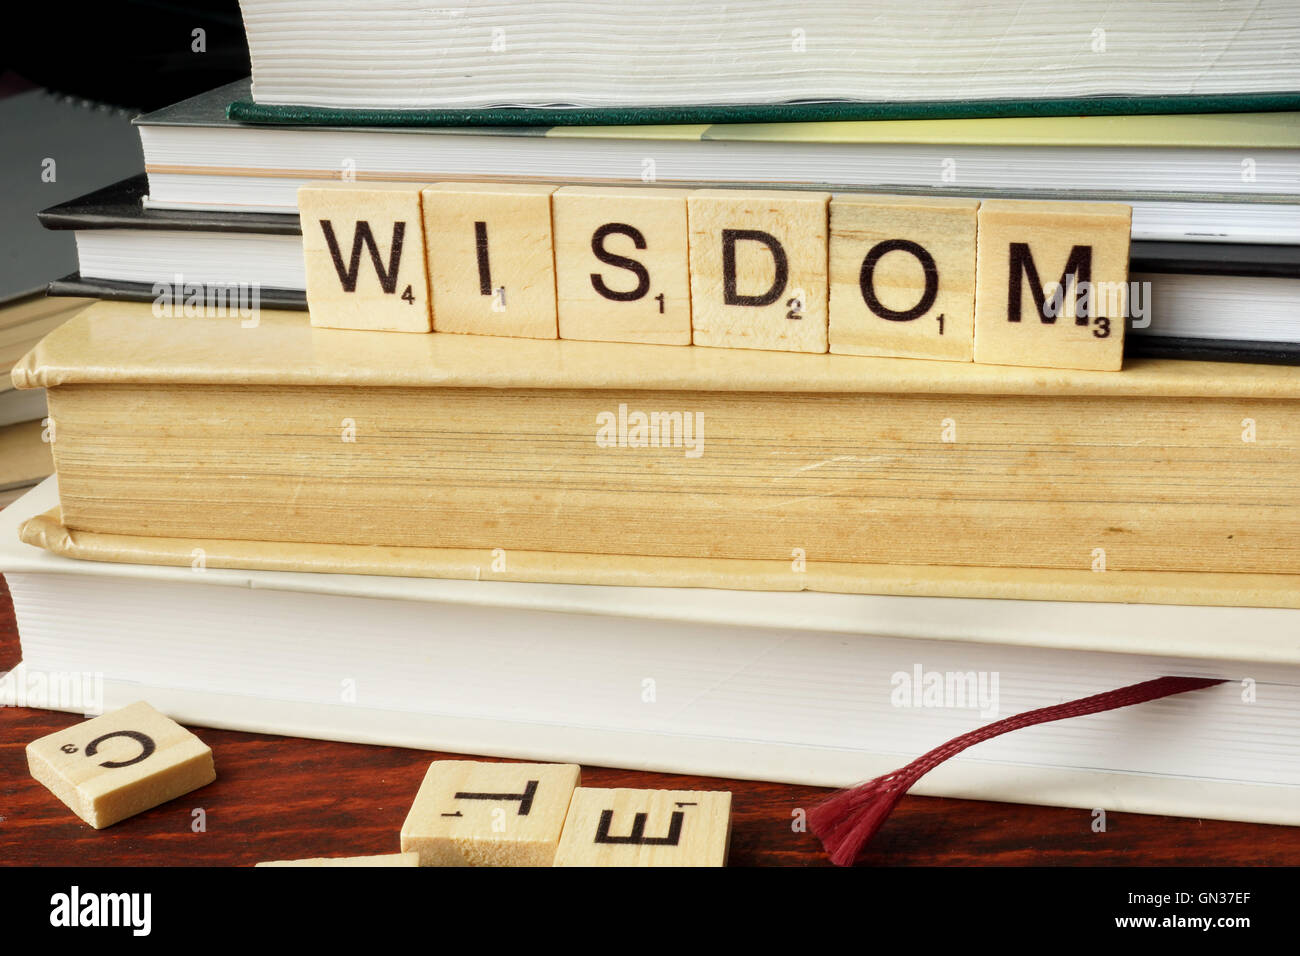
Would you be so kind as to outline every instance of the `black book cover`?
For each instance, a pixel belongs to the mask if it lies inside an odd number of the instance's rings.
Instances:
[[[69,296],[140,302],[153,302],[160,297],[152,285],[148,283],[82,277],[78,271],[48,283],[47,294],[53,296]],[[258,304],[264,308],[307,311],[306,297],[304,291],[262,287],[258,287]]]

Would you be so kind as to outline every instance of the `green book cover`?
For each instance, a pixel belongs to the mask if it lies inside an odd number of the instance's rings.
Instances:
[[[555,127],[821,123],[893,120],[944,120],[990,118],[1107,116],[1156,114],[1253,113],[1300,110],[1300,92],[1229,95],[1130,96],[966,101],[844,102],[609,108],[549,108],[497,107],[481,109],[346,109],[258,104],[249,99],[237,99],[228,107],[228,117],[236,122],[277,125],[381,127],[477,127],[532,126]]]

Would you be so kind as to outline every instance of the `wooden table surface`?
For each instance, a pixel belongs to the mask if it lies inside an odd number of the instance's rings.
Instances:
[[[457,756],[404,749],[202,729],[197,731],[214,752],[219,777],[213,785],[100,832],[84,824],[28,774],[24,749],[29,741],[79,721],[75,714],[0,707],[0,863],[15,865],[247,865],[263,860],[397,852],[399,829],[430,760]],[[872,843],[863,862],[876,865],[1300,865],[1300,828],[1111,813],[1104,833],[1093,833],[1088,811],[907,796]],[[727,789],[733,792],[732,865],[828,865],[818,842],[811,835],[792,831],[792,810],[812,805],[826,791],[810,787],[583,767],[583,783],[588,786],[687,789]],[[0,582],[0,673],[19,661],[19,646],[8,589]],[[207,830],[194,832],[194,809],[203,808]]]

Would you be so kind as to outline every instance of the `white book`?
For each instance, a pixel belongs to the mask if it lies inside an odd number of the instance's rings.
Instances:
[[[254,96],[259,103],[366,109],[471,108],[501,105],[609,107],[838,101],[883,102],[1068,98],[1113,95],[1157,96],[1300,90],[1300,63],[1293,54],[1300,31],[1300,10],[1289,0],[1164,0],[1158,3],[1114,3],[1107,0],[981,0],[927,0],[903,6],[886,0],[741,0],[725,4],[689,0],[476,0],[447,7],[414,0],[240,0],[254,75]]]
[[[489,755],[841,787],[897,768],[947,739],[999,718],[1164,675],[1223,677],[1230,683],[1121,710],[1031,727],[979,744],[921,779],[918,794],[1300,825],[1300,610],[1194,607],[535,584],[108,564],[61,558],[17,541],[18,524],[58,503],[53,478],[0,513],[0,562],[13,596],[24,662],[0,681],[0,701],[74,711],[109,709],[142,699],[189,725]]]

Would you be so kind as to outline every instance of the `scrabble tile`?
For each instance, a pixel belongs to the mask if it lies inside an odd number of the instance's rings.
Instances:
[[[693,338],[694,345],[814,352],[827,352],[827,206],[830,194],[795,190],[715,190],[694,190],[688,197]]]
[[[419,867],[419,854],[413,851],[393,854],[350,857],[324,858],[310,858],[294,860],[258,862],[254,867],[360,867],[364,868],[379,867]]]
[[[976,294],[975,361],[982,363],[1117,371],[1122,365],[1127,305],[1126,289],[1131,221],[1131,207],[1119,204],[1001,200],[982,202],[979,212]],[[1087,280],[1090,287],[1082,300],[1076,299],[1077,283]]]
[[[569,764],[489,763],[469,761],[434,761],[429,768],[401,831],[401,850],[418,852],[421,866],[551,866],[572,795],[579,782],[580,767]]]
[[[553,213],[559,338],[684,345],[691,344],[691,315],[686,200],[687,190],[673,189],[569,186],[558,189],[553,196]]]
[[[420,184],[386,183],[324,182],[300,186],[298,198],[306,271],[306,289],[312,325],[335,328],[415,332],[429,332],[432,327],[424,247]]]
[[[440,183],[424,189],[423,200],[428,272],[433,293],[434,331],[536,338],[557,338],[557,330],[552,230],[551,196],[557,187],[544,185],[485,183]]]
[[[973,359],[977,213],[979,200],[856,194],[834,196],[830,202],[829,263],[829,344],[831,353],[937,359],[968,362]]]
[[[216,777],[211,750],[190,732],[142,701],[33,741],[26,747],[30,773],[87,823],[99,829],[159,805],[212,782]]]
[[[729,848],[731,793],[724,792],[578,788],[575,792],[555,859],[554,866],[724,866]]]

